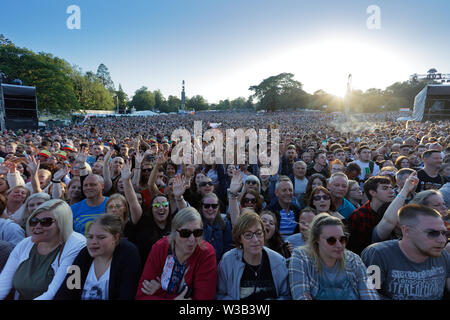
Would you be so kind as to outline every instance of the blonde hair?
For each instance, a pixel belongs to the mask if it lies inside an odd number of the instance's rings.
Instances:
[[[307,254],[312,260],[316,269],[317,269],[320,274],[322,270],[322,265],[320,256],[319,252],[319,248],[318,244],[323,227],[332,225],[341,226],[343,230],[345,229],[344,225],[340,219],[334,217],[327,213],[321,213],[316,216],[313,219],[310,226],[309,236],[307,242],[307,243],[304,247]],[[343,270],[345,263],[345,254],[342,258],[338,260],[338,270]]]
[[[27,219],[26,228],[28,234],[31,234],[30,226],[29,223],[31,218],[44,211],[49,211],[57,222],[60,233],[61,239],[65,243],[73,232],[73,214],[71,209],[69,205],[65,201],[58,199],[54,199],[45,202],[38,206]]]

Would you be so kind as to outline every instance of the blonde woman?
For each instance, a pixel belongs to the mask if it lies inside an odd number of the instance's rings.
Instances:
[[[344,232],[344,226],[341,220],[326,213],[321,213],[314,218],[311,224],[308,240],[305,246],[295,248],[292,255],[289,266],[289,281],[292,298],[296,300],[379,300],[376,290],[368,287],[367,281],[366,268],[360,257],[354,253],[345,249],[348,238]]]

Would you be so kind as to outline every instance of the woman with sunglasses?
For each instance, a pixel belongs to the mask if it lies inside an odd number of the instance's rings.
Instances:
[[[220,204],[217,195],[213,193],[208,193],[202,198],[200,211],[202,216],[203,224],[203,239],[212,244],[215,249],[217,262],[219,262],[223,254],[232,248],[232,227],[230,221],[222,216],[220,212]]]
[[[69,287],[70,279],[73,275],[69,273],[56,294],[54,300],[133,300],[135,295],[141,270],[141,265],[138,251],[135,245],[124,239],[121,239],[122,229],[122,221],[119,216],[108,214],[102,214],[93,223],[88,226],[86,247],[82,249],[73,262],[73,266],[77,266],[80,270],[80,288],[75,288]]]
[[[319,186],[314,188],[310,195],[308,202],[308,206],[309,206],[317,210],[318,213],[326,212],[333,216],[334,216],[342,220],[346,220],[343,216],[337,212],[329,191],[325,187]]]
[[[219,272],[217,298],[219,300],[253,300],[276,299],[289,299],[288,271],[286,265],[286,259],[278,253],[264,246],[265,242],[266,233],[264,224],[259,215],[254,212],[248,212],[241,215],[233,229],[233,238],[236,248],[225,253],[219,265]]]
[[[348,239],[344,231],[344,226],[341,220],[326,213],[321,213],[312,220],[308,241],[305,246],[295,248],[292,255],[289,266],[289,281],[292,298],[296,300],[375,300],[379,299],[376,289],[368,288],[367,269],[359,256],[345,248]]]
[[[35,209],[28,219],[26,224],[27,234],[32,235],[18,243],[11,253],[5,266],[0,276],[0,299],[4,299],[9,293],[11,289],[15,289],[15,298],[21,300],[51,300],[65,279],[67,270],[72,264],[79,252],[86,244],[86,238],[73,230],[73,218],[71,208],[63,201],[58,199],[45,202]]]
[[[202,239],[203,230],[202,219],[198,211],[190,207],[179,211],[172,220],[171,232],[169,236],[163,238],[155,243],[147,259],[140,280],[135,300],[211,300],[215,298],[217,279],[217,268],[215,251],[212,245]]]
[[[319,186],[325,187],[327,186],[327,182],[326,177],[319,173],[317,173],[312,175],[308,178],[308,182],[307,184],[303,201],[304,206],[308,205],[309,200],[311,193],[313,189]]]

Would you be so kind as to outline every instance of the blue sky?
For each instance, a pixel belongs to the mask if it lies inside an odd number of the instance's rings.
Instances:
[[[265,78],[283,72],[294,73],[295,79],[303,83],[305,90],[312,93],[319,88],[341,96],[345,91],[348,73],[353,74],[353,88],[365,90],[374,87],[383,89],[396,81],[405,81],[412,73],[425,73],[432,66],[441,72],[450,73],[450,44],[448,40],[450,1],[417,1],[407,0],[371,1],[321,0],[308,1],[294,0],[128,0],[69,0],[24,0],[20,1],[3,1],[0,13],[0,31],[18,46],[28,48],[36,52],[48,52],[80,67],[84,71],[96,71],[99,64],[105,63],[117,88],[120,83],[130,97],[143,85],[151,90],[160,89],[164,95],[180,95],[182,79],[186,81],[186,96],[202,95],[211,103],[224,99],[250,95],[249,87],[259,83]],[[78,5],[81,11],[81,30],[69,30],[65,24],[70,15],[65,12],[69,5]],[[366,23],[372,14],[365,12],[371,4],[380,7],[380,29],[368,29]]]

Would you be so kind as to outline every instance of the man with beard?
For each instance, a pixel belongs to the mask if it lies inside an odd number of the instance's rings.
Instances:
[[[450,254],[444,250],[447,239],[447,230],[440,214],[435,210],[429,207],[417,204],[409,204],[399,209],[399,222],[401,226],[403,236],[401,240],[390,240],[371,245],[362,252],[362,259],[366,266],[376,265],[380,271],[380,282],[379,293],[389,299],[398,300],[441,300],[444,294],[445,288],[450,291]]]

